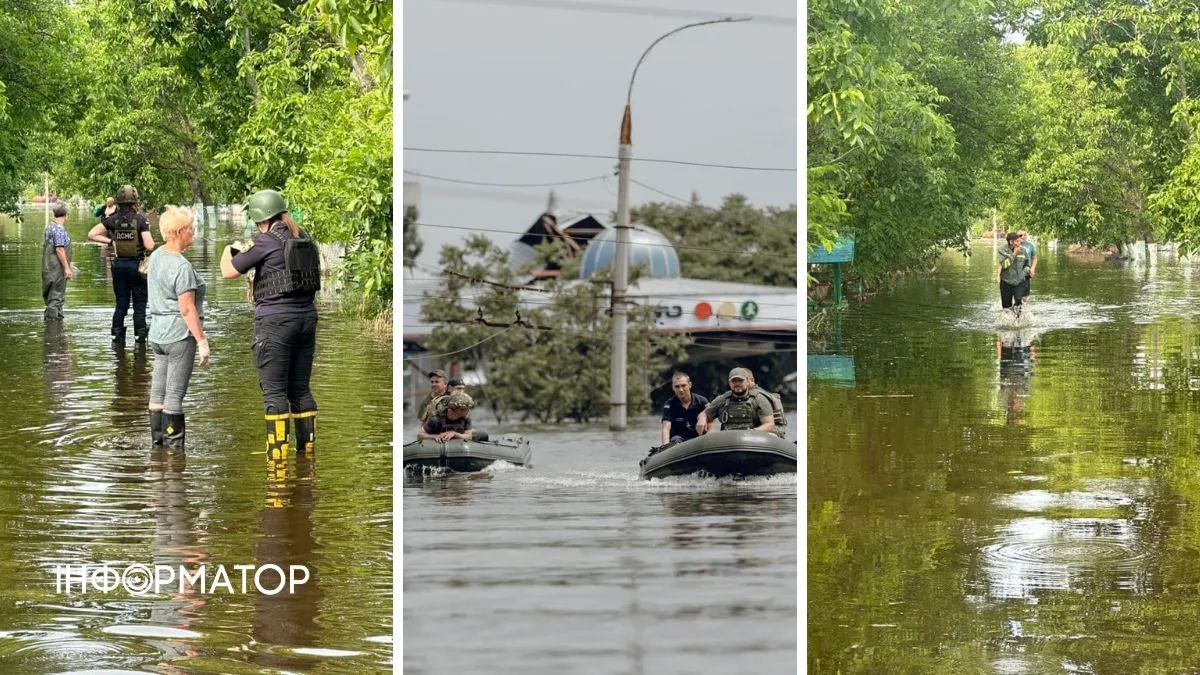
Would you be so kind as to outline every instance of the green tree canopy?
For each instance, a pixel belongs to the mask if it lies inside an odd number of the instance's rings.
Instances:
[[[689,277],[779,286],[796,286],[797,213],[794,205],[786,209],[771,207],[760,209],[751,206],[743,195],[734,194],[725,198],[720,208],[712,209],[695,203],[686,205],[651,203],[631,209],[631,219],[634,223],[647,225],[665,235],[676,247],[683,275]]]

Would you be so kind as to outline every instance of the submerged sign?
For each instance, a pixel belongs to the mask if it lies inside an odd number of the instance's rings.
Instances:
[[[855,373],[853,356],[829,354],[809,354],[807,358],[807,364],[808,376],[812,379],[844,382],[855,383]]]
[[[822,246],[818,245],[814,251],[809,254],[807,260],[808,264],[824,264],[845,263],[852,262],[854,258],[855,244],[853,236],[847,236],[838,240],[835,244],[832,250],[828,251]]]

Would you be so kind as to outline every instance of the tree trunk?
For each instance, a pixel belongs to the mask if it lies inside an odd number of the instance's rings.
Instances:
[[[354,53],[349,59],[351,69],[351,73],[358,86],[361,93],[367,93],[375,87],[375,80],[367,73],[365,61],[359,53]]]
[[[204,161],[193,135],[193,128],[186,115],[180,115],[180,123],[186,137],[181,144],[183,170],[194,200],[204,206],[212,204],[203,176],[204,170]]]
[[[238,9],[238,19],[242,24],[241,35],[243,59],[251,53],[251,43],[249,27],[245,24],[246,20],[244,10]],[[246,76],[246,85],[252,95],[253,101],[256,105],[260,103],[261,99],[261,92],[255,75],[253,69],[248,69]]]

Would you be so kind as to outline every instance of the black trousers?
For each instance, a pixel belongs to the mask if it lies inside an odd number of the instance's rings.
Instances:
[[[317,315],[313,313],[305,315],[272,315],[255,318],[253,353],[263,397],[265,414],[297,413],[317,410],[317,405],[309,389],[316,344]]]
[[[1022,298],[1029,295],[1030,289],[1029,279],[1024,280],[1021,284],[1011,285],[1001,281],[999,285],[1000,289],[1002,308],[1006,309],[1011,307],[1015,304],[1020,304]]]
[[[147,294],[147,281],[138,274],[138,260],[133,258],[115,258],[112,263],[112,278],[116,301],[116,306],[112,321],[112,335],[114,336],[123,331],[125,318],[132,300],[133,310],[133,321],[135,334],[140,336],[149,332],[146,318]]]

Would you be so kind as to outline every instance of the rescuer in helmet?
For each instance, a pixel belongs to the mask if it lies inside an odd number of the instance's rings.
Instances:
[[[262,190],[252,195],[246,205],[248,217],[257,226],[258,232],[248,250],[240,250],[231,245],[224,247],[220,262],[223,278],[234,279],[254,269],[253,297],[255,322],[252,348],[263,398],[267,433],[267,454],[270,459],[286,459],[288,452],[287,421],[292,420],[298,454],[311,456],[314,448],[317,405],[311,393],[310,384],[316,342],[317,314],[314,298],[320,287],[319,257],[315,242],[293,221],[284,197],[274,190]]]
[[[112,264],[112,280],[116,303],[111,329],[114,344],[124,345],[126,332],[124,323],[131,301],[133,306],[133,321],[136,340],[144,344],[149,332],[146,316],[147,296],[147,281],[139,272],[139,264],[155,246],[146,216],[138,209],[139,199],[137,189],[130,185],[123,185],[116,191],[116,210],[105,217],[88,232],[88,239],[113,248],[115,255]]]

